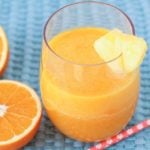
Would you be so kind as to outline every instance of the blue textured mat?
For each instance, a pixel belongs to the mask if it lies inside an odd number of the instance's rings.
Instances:
[[[8,36],[10,47],[11,54],[10,59],[9,66],[3,78],[13,79],[21,81],[26,83],[33,87],[39,93],[38,77],[39,73],[39,62],[41,50],[42,31],[44,23],[49,15],[53,12],[59,8],[64,5],[73,2],[77,2],[74,0],[0,0],[0,25],[2,25],[6,31]],[[85,150],[91,144],[85,143],[81,143],[70,139],[59,133],[53,126],[49,121],[45,113],[44,113],[41,126],[38,133],[35,137],[28,145],[23,148],[25,150]],[[130,16],[134,23],[137,34],[144,37],[150,45],[150,0],[102,0],[106,2],[113,4],[117,6],[123,10]],[[149,52],[141,68],[142,75],[141,76],[141,89],[139,101],[136,112],[134,116],[129,125],[129,126],[138,122],[146,118],[150,117],[150,55]],[[125,149],[130,150],[150,150],[150,129],[146,129],[146,130],[108,149],[113,150],[121,150]]]

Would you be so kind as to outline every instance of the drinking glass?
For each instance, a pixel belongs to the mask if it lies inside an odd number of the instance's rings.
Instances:
[[[92,141],[103,140],[120,132],[127,124],[131,118],[134,112],[138,97],[139,91],[139,82],[140,78],[139,73],[139,67],[129,73],[123,73],[115,72],[109,69],[108,65],[115,65],[121,54],[109,61],[96,64],[82,64],[72,61],[64,59],[61,55],[59,55],[53,50],[49,44],[49,42],[53,37],[62,32],[73,28],[96,27],[111,29],[117,28],[128,34],[135,34],[134,27],[128,16],[122,11],[114,6],[105,3],[92,1],[90,2],[80,2],[68,5],[60,9],[51,15],[47,21],[44,29],[43,38],[43,42],[41,59],[40,78],[40,85],[43,103],[49,117],[52,122],[61,132],[70,137],[82,141],[90,142]]]

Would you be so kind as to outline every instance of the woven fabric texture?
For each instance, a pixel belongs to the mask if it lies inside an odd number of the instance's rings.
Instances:
[[[7,34],[9,41],[10,50],[11,54],[8,68],[3,78],[17,80],[26,83],[35,89],[40,96],[39,83],[39,66],[41,50],[42,32],[44,24],[48,17],[50,15],[56,10],[65,5],[71,3],[79,1],[77,0],[0,0],[0,24],[5,30]],[[95,143],[83,143],[70,139],[58,132],[56,128],[51,124],[47,117],[46,113],[44,111],[42,122],[39,130],[37,134],[31,142],[22,149],[27,150],[86,150],[89,146]],[[150,0],[100,0],[115,5],[125,11],[129,15],[133,22],[135,26],[136,34],[145,38],[150,46]],[[141,88],[139,100],[135,115],[130,122],[128,126],[130,126],[150,117],[150,53],[148,53],[141,67]],[[110,150],[150,150],[150,129],[146,129],[140,133],[121,142],[108,149]]]

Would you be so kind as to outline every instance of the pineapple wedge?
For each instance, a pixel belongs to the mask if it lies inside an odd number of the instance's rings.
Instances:
[[[139,66],[142,62],[146,53],[147,49],[147,45],[144,39],[137,37],[133,35],[126,34],[121,31],[118,29],[114,29],[95,41],[94,43],[94,47],[96,51],[105,62],[107,62],[108,66],[114,71],[120,73],[126,73],[131,72]]]

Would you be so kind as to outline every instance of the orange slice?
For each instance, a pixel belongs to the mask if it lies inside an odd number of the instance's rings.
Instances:
[[[8,62],[9,54],[8,41],[5,33],[2,27],[0,27],[0,74],[1,76],[4,72],[7,66]]]
[[[5,80],[1,80],[0,83],[0,150],[16,150],[28,143],[33,137],[37,131],[39,127],[41,119],[42,110],[40,100],[35,91],[26,85],[23,84],[16,81]]]

